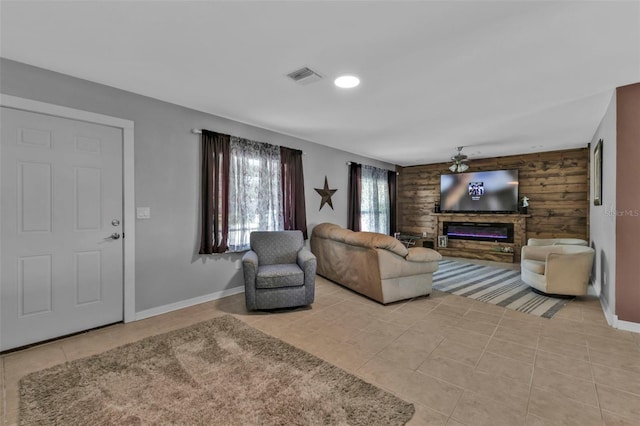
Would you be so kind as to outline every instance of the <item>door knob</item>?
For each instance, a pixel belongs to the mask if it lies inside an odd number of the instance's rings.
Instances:
[[[113,233],[108,237],[115,240],[116,240],[120,238],[120,234],[115,232]]]

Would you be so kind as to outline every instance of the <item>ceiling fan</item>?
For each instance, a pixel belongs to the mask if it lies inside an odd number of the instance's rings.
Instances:
[[[448,169],[452,172],[457,172],[459,173],[468,170],[469,166],[465,163],[469,157],[461,152],[463,148],[462,146],[457,147],[458,153],[450,158],[453,163]]]

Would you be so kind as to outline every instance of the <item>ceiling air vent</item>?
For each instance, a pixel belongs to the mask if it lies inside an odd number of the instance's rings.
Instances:
[[[322,76],[314,71],[307,67],[301,68],[286,75],[297,83],[305,85],[308,84],[313,83],[320,80]]]

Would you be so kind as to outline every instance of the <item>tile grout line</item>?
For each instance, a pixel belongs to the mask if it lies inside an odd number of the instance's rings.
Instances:
[[[602,406],[600,402],[600,396],[598,390],[598,385],[595,379],[595,375],[593,371],[593,364],[591,360],[591,345],[588,339],[585,339],[587,344],[587,353],[589,365],[596,396],[596,401],[598,405],[598,409],[600,414],[600,418],[604,424],[604,415]]]
[[[476,369],[483,357],[487,351],[487,347],[488,347],[496,332],[499,324],[504,317],[506,310],[504,310],[501,315],[500,320],[495,326],[492,333],[484,346],[482,351],[480,355],[474,365],[472,374],[475,374],[477,370]],[[462,387],[462,392],[457,399],[452,409],[451,414],[447,420],[447,423],[452,419],[459,422],[457,419],[453,418],[453,414],[463,396],[468,389]],[[470,307],[465,314],[469,312],[471,309]]]
[[[529,385],[529,391],[527,400],[527,404],[525,412],[525,422],[530,413],[530,408],[533,385],[535,375],[536,365],[537,360],[538,356],[542,327],[540,324],[538,330],[538,335],[536,339],[536,347],[534,355],[533,365],[532,372]]]

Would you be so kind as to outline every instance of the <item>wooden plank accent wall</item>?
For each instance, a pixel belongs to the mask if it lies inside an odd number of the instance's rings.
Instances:
[[[526,225],[528,238],[579,238],[589,240],[589,148],[576,149],[482,159],[470,159],[468,172],[507,169],[519,169],[519,196],[529,196],[528,218]],[[441,163],[406,167],[399,167],[398,192],[398,229],[403,232],[418,234],[426,231],[428,239],[437,240],[436,217],[432,214],[435,203],[440,201],[440,174],[450,173],[448,163]]]

